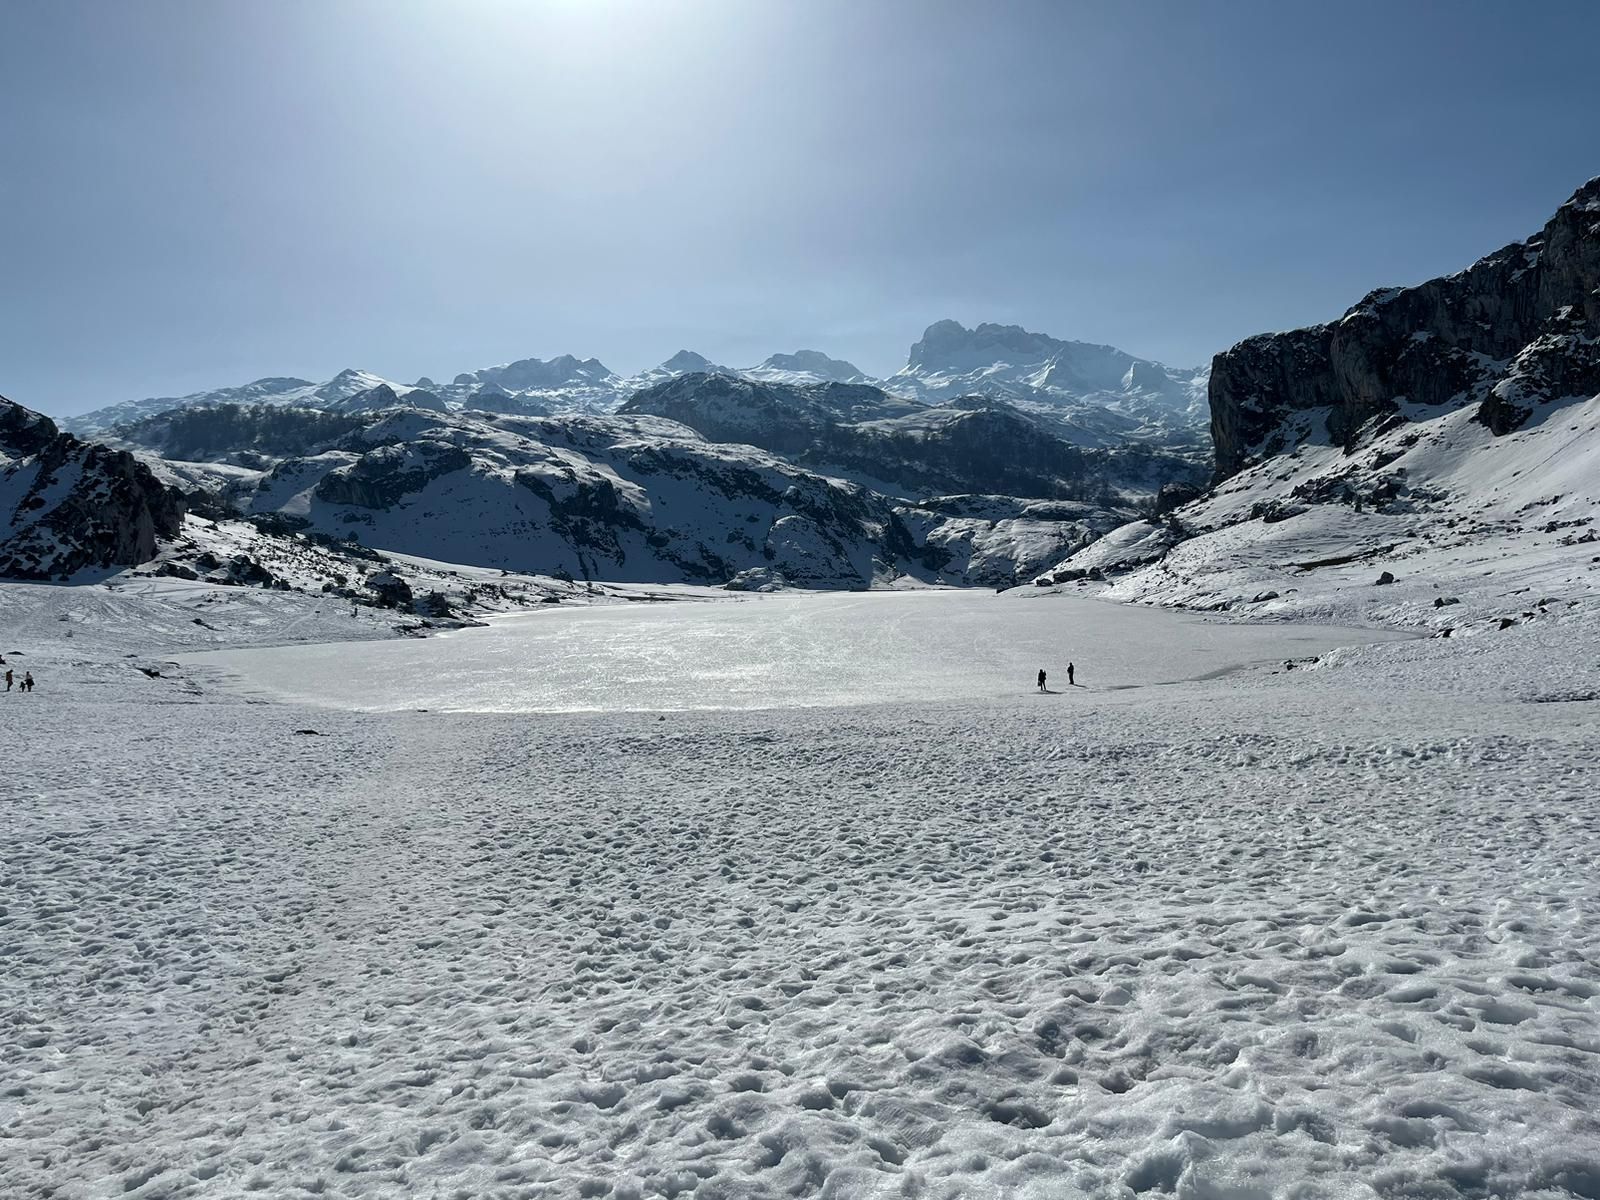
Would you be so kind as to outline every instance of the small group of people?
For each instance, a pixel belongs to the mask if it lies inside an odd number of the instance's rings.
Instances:
[[[15,679],[13,669],[5,663],[4,657],[0,654],[0,664],[6,667],[4,674],[5,690],[9,693],[15,685],[20,692],[31,692],[34,688],[34,681],[30,671],[25,671],[19,684]]]
[[[1038,671],[1037,680],[1038,690],[1042,693],[1048,692],[1046,670],[1042,668]],[[1069,662],[1066,669],[1069,686],[1075,686],[1075,667],[1073,663]]]

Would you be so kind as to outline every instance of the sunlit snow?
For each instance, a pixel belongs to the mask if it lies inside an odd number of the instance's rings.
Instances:
[[[1292,625],[1250,625],[1064,597],[1003,597],[970,590],[753,597],[732,602],[571,609],[498,619],[492,625],[418,643],[381,642],[218,652],[189,659],[195,668],[236,674],[249,684],[301,701],[371,710],[420,708],[507,712],[556,712],[765,708],[996,698],[1034,690],[1037,670],[1047,670],[1047,687],[1068,704],[1091,703],[1095,694],[1216,674],[1242,664],[1305,657],[1336,646],[1394,639],[1393,632]],[[1068,687],[1068,662],[1075,666],[1075,686]]]

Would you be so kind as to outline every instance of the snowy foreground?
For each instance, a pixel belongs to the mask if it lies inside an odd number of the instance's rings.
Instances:
[[[0,1196],[519,1197],[1600,1196],[1600,609],[1567,603],[1504,631],[1356,647],[1371,636],[1298,624],[1244,629],[1054,597],[822,597],[553,613],[439,639],[188,657],[204,647],[372,636],[369,620],[297,595],[185,586],[107,589],[0,586],[7,661],[34,671],[40,691],[0,697],[8,760],[0,797]],[[627,702],[560,664],[555,622],[566,622],[585,672],[640,678],[645,647],[667,645],[649,712],[372,712],[371,678],[404,679],[406,707],[513,708],[492,663],[510,661],[525,709],[552,708],[540,663],[581,709]],[[851,630],[842,695],[818,695],[810,630]],[[734,696],[732,709],[695,711],[684,670]],[[764,654],[748,619],[765,611],[785,653]],[[845,705],[878,680],[890,703]],[[760,678],[783,658],[802,664],[789,678]],[[1030,691],[1039,664],[1061,695]],[[1064,688],[1068,656],[1086,688]]]

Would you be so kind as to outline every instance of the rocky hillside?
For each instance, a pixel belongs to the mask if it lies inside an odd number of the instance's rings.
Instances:
[[[678,421],[712,441],[745,443],[778,453],[814,470],[857,478],[878,489],[906,496],[975,493],[1050,499],[1079,499],[1149,495],[1169,479],[1198,482],[1201,475],[1193,461],[1153,452],[1142,443],[1112,451],[1085,450],[1066,441],[1055,423],[1001,401],[966,396],[933,407],[865,385],[761,383],[722,375],[685,375],[636,394],[621,410],[623,414],[650,414]]]
[[[713,443],[682,424],[653,415],[540,417],[436,412],[401,407],[365,417],[302,413],[294,425],[287,410],[173,414],[126,429],[145,438],[155,467],[187,489],[211,489],[217,508],[272,521],[272,528],[306,531],[383,550],[478,566],[602,580],[723,584],[745,576],[829,589],[867,587],[904,575],[932,583],[1003,585],[1027,577],[1131,516],[1130,508],[976,495],[906,502],[854,481],[819,473],[749,444]],[[204,448],[213,466],[158,457],[153,451]],[[287,453],[264,456],[256,430],[266,430]],[[341,434],[335,422],[360,422]]]
[[[1152,522],[1129,525],[1060,564],[1046,579],[1078,587],[1085,576],[1105,575],[1116,599],[1394,621],[1448,631],[1527,620],[1600,586],[1600,178],[1583,185],[1536,236],[1490,255],[1462,272],[1412,287],[1375,291],[1335,323],[1247,340],[1215,359],[1211,390],[1219,479],[1211,493]]]
[[[0,397],[0,578],[62,580],[85,568],[134,565],[151,559],[157,551],[157,538],[175,536],[183,518],[183,500],[178,492],[165,486],[133,454],[86,442],[60,432],[49,419]]]

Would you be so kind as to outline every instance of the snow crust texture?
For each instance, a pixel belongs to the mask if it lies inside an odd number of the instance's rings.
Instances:
[[[0,696],[0,726],[13,753],[0,849],[0,1194],[19,1197],[446,1196],[522,1197],[1589,1196],[1600,1193],[1600,831],[1596,672],[1570,648],[1597,644],[1592,607],[1479,637],[1336,649],[1309,668],[1110,691],[1078,657],[1084,689],[986,700],[660,716],[357,714],[248,703],[170,665],[152,679],[112,653],[141,647],[121,625],[91,622],[74,594],[9,586],[7,611],[43,684],[32,697]]]

